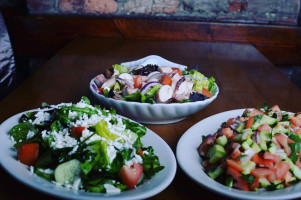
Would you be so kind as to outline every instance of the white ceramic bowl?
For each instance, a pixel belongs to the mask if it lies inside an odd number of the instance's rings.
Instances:
[[[164,124],[173,123],[184,119],[188,116],[192,114],[196,113],[209,105],[212,101],[216,99],[219,92],[219,87],[215,84],[215,91],[211,98],[202,101],[183,103],[161,104],[154,104],[134,102],[125,101],[112,99],[113,98],[107,98],[101,94],[98,90],[93,78],[90,83],[90,89],[93,95],[103,104],[108,108],[111,107],[115,108],[119,114],[127,117],[141,123],[150,124]],[[187,67],[185,66],[173,63],[158,56],[152,55],[139,60],[120,64],[127,66],[125,67],[135,66],[140,64],[144,65],[149,64],[156,64],[159,66],[168,66],[180,68],[182,71]]]
[[[176,155],[178,163],[180,167],[186,174],[189,177],[199,185],[219,194],[233,198],[238,199],[268,200],[277,200],[284,199],[301,198],[301,184],[300,182],[292,186],[283,189],[272,191],[260,191],[256,192],[252,191],[244,191],[233,188],[230,188],[216,181],[211,178],[205,173],[201,164],[202,160],[199,155],[197,149],[202,141],[202,136],[205,136],[209,134],[214,134],[220,128],[221,124],[227,120],[232,117],[241,116],[245,109],[240,109],[236,110],[232,110],[216,114],[202,120],[193,126],[184,133],[178,142],[176,151]]]

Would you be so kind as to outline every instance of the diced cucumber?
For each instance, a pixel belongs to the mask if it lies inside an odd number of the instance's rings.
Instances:
[[[267,151],[267,146],[266,141],[265,141],[261,139],[259,145],[261,149],[262,150]]]
[[[226,186],[231,188],[232,186],[233,188],[233,177],[229,175],[227,175],[226,180]]]
[[[284,184],[278,184],[276,187],[276,189],[283,189],[284,188]]]
[[[265,188],[269,186],[270,185],[272,184],[265,178],[259,178],[259,183],[261,187]]]
[[[262,120],[261,118],[260,122],[263,126],[263,124],[267,124],[273,126],[277,124],[278,122],[278,120],[269,116],[265,115],[263,115]]]
[[[248,142],[247,143],[250,147],[253,143],[253,140],[250,138],[249,138],[244,142]]]
[[[283,181],[281,180],[276,180],[272,183],[276,185],[281,183]]]
[[[270,153],[275,154],[277,147],[271,146],[273,147],[269,147],[268,150]]]
[[[250,137],[253,133],[252,129],[248,128],[249,129],[244,129],[242,132],[242,140],[246,140],[246,139],[250,138]]]
[[[290,126],[290,122],[288,121],[284,121],[282,122],[278,122],[278,124],[284,127],[289,127]]]
[[[290,132],[289,129],[288,129],[284,127],[279,124],[277,124],[272,130],[272,134],[274,135],[278,133],[282,133],[287,134]]]
[[[253,130],[257,130],[262,124],[261,125],[260,120],[258,120],[254,122],[251,128]]]
[[[57,166],[57,167],[54,172],[54,175],[55,181],[63,185],[69,184],[73,184],[74,181],[77,176],[79,176],[81,170],[80,165],[80,161],[79,161],[75,159],[68,161]]]
[[[220,145],[216,144],[213,147],[210,157],[209,163],[214,164],[216,163],[223,158],[226,154],[224,147]]]
[[[238,133],[242,133],[242,131],[245,127],[245,123],[241,122],[243,123],[238,124],[238,125],[235,129]]]
[[[261,131],[259,135],[261,140],[270,141],[271,141],[272,137],[271,133],[269,133],[271,132],[267,130],[265,131]]]
[[[213,171],[208,172],[208,175],[213,179],[215,179],[223,173],[225,171],[221,168],[218,168]]]
[[[218,137],[216,141],[218,142],[216,143],[222,146],[225,146],[227,144],[228,140],[226,136],[224,135],[220,137]]]
[[[261,150],[258,144],[257,143],[253,143],[251,147],[256,153],[259,153]]]
[[[241,145],[245,151],[246,150],[251,149],[251,148],[247,142],[246,141],[241,144]]]
[[[300,181],[301,179],[301,170],[298,166],[294,165],[293,173],[295,177],[299,179]]]
[[[243,170],[243,174],[250,174],[251,170],[255,169],[256,165],[256,163],[252,161],[248,160],[250,161],[247,161],[245,164],[244,163],[242,167],[244,171]]]

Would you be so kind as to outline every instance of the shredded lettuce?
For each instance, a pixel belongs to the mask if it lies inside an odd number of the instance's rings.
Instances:
[[[189,75],[195,79],[195,80],[199,80],[200,81],[204,79],[205,77],[203,74],[195,70],[190,70],[189,73]]]
[[[130,70],[128,68],[122,65],[116,64],[115,63],[112,67],[117,70],[118,70],[120,74],[125,73],[126,73]]]

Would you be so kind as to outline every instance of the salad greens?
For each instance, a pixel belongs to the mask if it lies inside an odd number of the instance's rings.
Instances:
[[[79,189],[93,192],[110,193],[114,193],[133,188],[133,186],[143,183],[144,179],[149,179],[164,168],[160,163],[151,146],[146,147],[142,144],[141,139],[146,133],[146,128],[139,124],[116,115],[116,111],[112,108],[110,111],[102,109],[98,106],[91,106],[88,97],[82,97],[81,101],[76,104],[68,103],[64,103],[54,106],[50,106],[46,104],[42,108],[22,115],[19,124],[13,127],[10,131],[11,139],[18,150],[18,159],[23,163],[31,166],[32,171],[37,175],[56,184],[75,189]],[[38,147],[35,151],[34,155],[20,151],[25,148],[33,149],[34,145]]]

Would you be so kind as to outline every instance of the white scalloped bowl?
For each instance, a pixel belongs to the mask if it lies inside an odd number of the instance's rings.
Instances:
[[[212,97],[203,101],[191,102],[183,103],[161,104],[154,104],[134,102],[125,101],[121,100],[117,100],[103,96],[97,89],[97,87],[94,82],[94,77],[90,82],[90,89],[93,95],[107,108],[114,107],[119,114],[144,124],[165,124],[177,122],[184,119],[188,116],[198,112],[206,107],[213,101],[216,99],[219,92],[219,87],[215,84],[215,91],[212,95]],[[164,66],[179,67],[182,71],[185,66],[170,62],[158,56],[149,56],[142,59],[135,61],[125,63],[121,63],[127,67],[143,63],[144,64],[153,64],[154,62],[159,66]],[[151,63],[147,62],[151,60]]]

